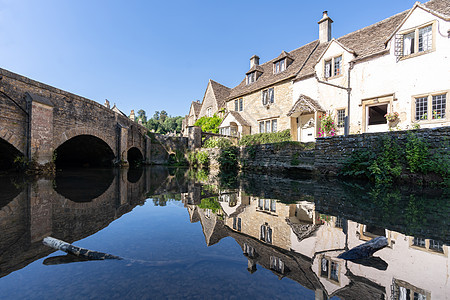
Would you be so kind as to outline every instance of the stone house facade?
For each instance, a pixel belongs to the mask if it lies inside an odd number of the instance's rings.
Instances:
[[[319,39],[288,53],[283,51],[280,56],[261,65],[257,56],[251,58],[250,69],[242,82],[231,90],[226,106],[229,111],[235,111],[249,126],[243,126],[236,117],[226,117],[220,126],[222,132],[234,132],[238,135],[278,131],[290,129],[293,140],[308,142],[315,140],[319,133],[320,119],[324,114],[331,114],[337,127],[337,134],[344,134],[347,122],[350,134],[386,131],[394,127],[406,129],[419,125],[423,128],[450,125],[449,84],[450,70],[450,0],[432,0],[423,4],[417,3],[410,9],[379,22],[336,39],[331,39],[331,19],[325,11],[319,23]],[[392,122],[387,121],[386,114],[396,116]]]
[[[194,125],[197,120],[204,116],[211,117],[215,114],[217,114],[222,117],[225,115],[225,101],[228,96],[230,92],[230,88],[229,88],[210,79],[204,94],[202,102],[198,101],[192,101],[190,109],[189,114],[185,116],[182,126],[182,131],[187,134],[187,128]]]

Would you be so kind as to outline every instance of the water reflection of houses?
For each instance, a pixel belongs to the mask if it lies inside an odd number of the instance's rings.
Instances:
[[[237,241],[248,260],[248,270],[252,273],[256,271],[258,265],[270,270],[280,278],[287,277],[314,291],[317,299],[327,299],[327,297],[337,296],[344,299],[444,299],[449,288],[447,281],[449,274],[448,246],[434,240],[410,237],[401,233],[374,226],[370,224],[364,224],[317,212],[314,202],[302,201],[292,204],[284,204],[272,199],[250,196],[239,189],[218,192],[216,198],[222,207],[213,214],[209,208],[203,209],[191,203],[200,203],[201,199],[185,203],[193,223],[200,220],[208,246],[217,243],[222,237],[231,236]],[[377,252],[374,258],[357,262],[338,259],[338,255],[347,249],[354,247],[380,235],[388,237],[389,246]]]
[[[2,187],[6,184],[11,186],[7,189],[17,191],[0,196],[0,230],[1,234],[0,243],[0,278],[14,271],[22,268],[34,261],[48,255],[55,251],[41,244],[42,239],[47,236],[52,236],[69,242],[73,242],[84,238],[104,228],[116,219],[129,212],[138,205],[142,205],[146,201],[148,191],[157,189],[167,176],[154,170],[129,170],[101,170],[97,172],[90,170],[79,175],[70,172],[58,177],[54,180],[42,179],[32,183],[24,181],[19,184],[7,184],[8,178],[2,178]],[[155,177],[160,177],[161,181],[154,181]],[[92,183],[96,188],[92,188]]]

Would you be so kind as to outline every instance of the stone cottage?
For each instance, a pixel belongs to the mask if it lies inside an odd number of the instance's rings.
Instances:
[[[204,116],[211,117],[215,114],[217,114],[222,117],[225,115],[225,102],[228,97],[231,89],[215,81],[210,79],[204,94],[202,102],[198,101],[192,101],[189,113],[183,121],[183,132],[186,132],[187,126],[193,126],[197,120]]]

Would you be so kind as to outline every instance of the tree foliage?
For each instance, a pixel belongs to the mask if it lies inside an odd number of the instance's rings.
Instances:
[[[137,118],[141,120],[143,125],[151,131],[162,134],[167,134],[165,133],[173,132],[180,133],[182,129],[182,123],[183,117],[179,116],[173,117],[169,116],[167,112],[163,110],[161,111],[155,111],[152,118],[147,120],[146,113],[144,110],[140,109],[137,114],[138,114]]]
[[[221,118],[215,114],[211,117],[208,117],[204,116],[199,119],[195,122],[194,126],[200,126],[203,132],[207,132],[218,133],[219,131],[219,126],[222,121],[222,118]]]

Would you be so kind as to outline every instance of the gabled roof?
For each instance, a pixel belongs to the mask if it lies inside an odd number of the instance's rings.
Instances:
[[[283,50],[279,56],[272,61],[275,62],[276,62],[287,57],[288,58],[289,58],[293,60],[294,58],[290,54]]]
[[[293,114],[297,112],[301,112],[312,113],[316,111],[319,111],[324,112],[325,110],[321,107],[319,103],[311,98],[305,95],[301,94],[298,99],[288,113],[287,116],[291,116]]]
[[[423,4],[416,2],[414,5],[409,11],[402,21],[398,24],[396,28],[387,39],[385,42],[386,45],[392,38],[395,34],[403,25],[416,8],[420,8],[436,16],[445,20],[450,20],[450,1],[446,1],[438,0],[433,0]]]
[[[231,89],[215,81],[210,79],[209,82],[213,91],[214,95],[216,99],[218,109],[225,107],[226,100],[230,93]]]
[[[260,70],[262,73],[256,81],[248,85],[246,83],[245,77],[239,85],[233,88],[227,100],[231,100],[235,98],[261,89],[282,81],[295,77],[299,71],[308,59],[320,42],[317,40],[303,46],[288,53],[294,60],[286,69],[285,71],[275,74],[273,72],[273,63],[277,60],[274,59],[251,69],[249,72],[257,70]]]
[[[249,74],[255,71],[260,71],[258,72],[264,73],[264,68],[263,68],[259,65],[254,65],[253,67],[249,69],[250,70],[245,73],[248,74]]]
[[[241,114],[236,111],[232,111],[234,110],[230,111],[227,115],[230,114],[235,118],[237,122],[243,126],[249,126],[251,125],[246,121],[245,120],[241,115]],[[225,121],[226,116],[225,115],[225,118],[223,118]]]
[[[333,38],[328,44],[326,48],[322,52],[319,56],[315,61],[315,63],[318,63],[322,58],[327,51],[330,46],[334,43],[338,44],[338,45],[346,51],[355,55],[356,53],[351,49],[345,46],[337,40]]]
[[[200,111],[201,107],[201,103],[200,103],[197,101],[192,101],[191,105],[191,109],[193,109],[195,117],[197,117]]]

